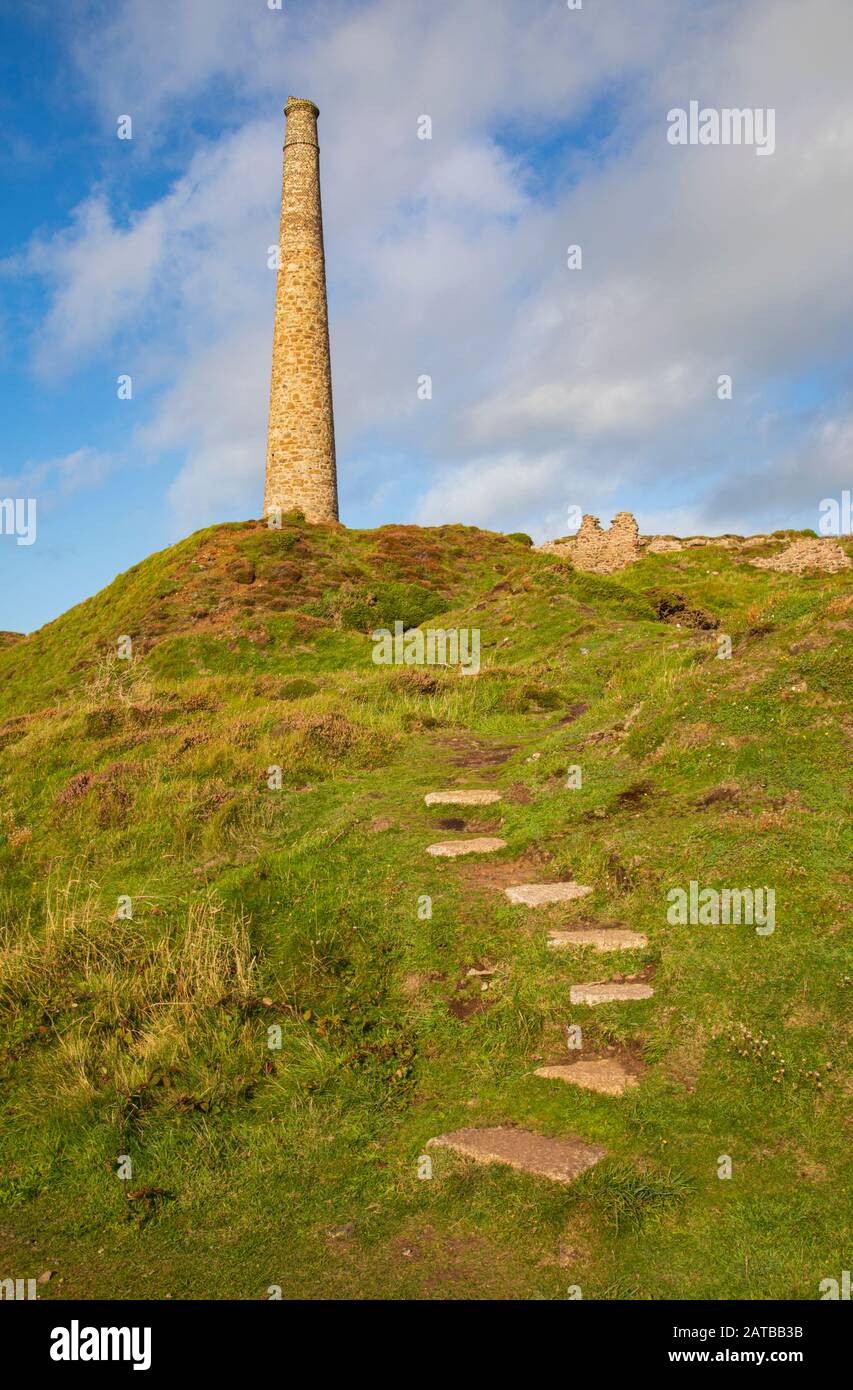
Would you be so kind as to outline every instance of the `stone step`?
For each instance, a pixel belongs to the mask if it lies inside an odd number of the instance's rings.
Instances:
[[[573,882],[559,882],[548,884],[526,884],[507,887],[504,891],[512,904],[536,907],[575,900],[592,893],[592,888]]]
[[[426,806],[439,805],[452,805],[473,806],[490,804],[500,801],[501,797],[500,792],[493,790],[449,790],[432,792],[425,795],[424,799]]]
[[[510,1127],[460,1129],[428,1140],[427,1148],[445,1148],[480,1163],[504,1163],[521,1172],[550,1179],[566,1185],[605,1156],[605,1150],[576,1138],[558,1139],[523,1129]]]
[[[626,1089],[638,1086],[638,1078],[626,1070],[618,1061],[611,1059],[593,1059],[586,1061],[578,1061],[568,1064],[556,1064],[540,1067],[535,1071],[535,1075],[547,1079],[555,1079],[606,1095],[622,1096]]]
[[[654,995],[652,987],[644,983],[620,982],[597,982],[571,986],[570,999],[572,1003],[593,1005],[610,1002],[646,999]]]
[[[443,857],[454,858],[471,854],[479,854],[496,852],[506,847],[506,841],[499,838],[478,838],[465,841],[457,841],[439,842],[427,847],[427,853],[436,857]]]
[[[575,930],[561,931],[554,930],[549,933],[548,945],[557,949],[592,946],[599,952],[623,949],[640,949],[647,946],[648,940],[644,934],[621,928],[580,928]]]

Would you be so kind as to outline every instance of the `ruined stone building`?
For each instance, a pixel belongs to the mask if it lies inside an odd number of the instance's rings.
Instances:
[[[576,536],[560,541],[547,542],[537,549],[566,557],[579,569],[587,572],[608,574],[626,567],[640,557],[637,523],[630,512],[618,512],[614,518],[609,530],[603,530],[597,517],[584,514],[580,528]]]

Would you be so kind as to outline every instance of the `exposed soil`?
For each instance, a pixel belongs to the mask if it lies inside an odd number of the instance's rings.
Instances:
[[[518,745],[500,746],[489,744],[472,737],[454,737],[442,739],[441,747],[452,754],[452,762],[458,767],[478,769],[501,766],[518,750]]]
[[[578,702],[569,707],[557,723],[562,726],[570,724],[586,713],[590,707],[588,703]]]
[[[502,889],[515,884],[537,881],[546,875],[550,881],[571,882],[573,876],[569,873],[555,875],[551,866],[552,856],[545,850],[535,855],[531,854],[512,860],[474,860],[462,861],[459,866],[459,873],[464,886],[476,890]]]
[[[695,802],[695,806],[699,809],[704,809],[716,804],[725,803],[732,803],[738,800],[741,794],[741,786],[736,782],[725,782],[711,789]]]
[[[642,1056],[642,1046],[638,1043],[633,1045],[602,1045],[596,1048],[584,1045],[582,1051],[563,1048],[558,1054],[548,1056],[546,1065],[569,1065],[580,1060],[585,1062],[605,1060],[615,1061],[630,1075],[640,1079],[649,1069]]]

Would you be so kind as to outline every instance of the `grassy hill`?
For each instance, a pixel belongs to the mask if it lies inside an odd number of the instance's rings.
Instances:
[[[582,574],[512,538],[461,527],[348,531],[289,518],[278,532],[254,522],[211,528],[144,562],[38,633],[0,646],[0,1276],[55,1272],[40,1297],[264,1298],[274,1284],[288,1297],[563,1298],[576,1285],[586,1298],[817,1298],[820,1279],[838,1276],[849,1248],[849,1192],[845,1188],[851,964],[843,933],[851,900],[849,806],[851,581],[847,574],[802,576],[755,570],[740,551],[713,546],[648,556],[613,579]],[[602,1144],[608,1157],[568,1188],[436,1153],[430,1181],[417,1173],[429,1137],[469,1124],[514,1124]],[[482,672],[373,665],[370,630],[396,621],[482,631]],[[774,886],[777,927],[670,925],[666,893],[693,880],[710,887]],[[618,1099],[533,1076],[540,1063],[566,1060],[566,1025],[580,1024],[588,1051],[630,1059],[641,1085]],[[547,926],[613,922],[647,933],[648,950],[608,956],[548,949]],[[595,890],[582,901],[532,914],[507,904],[505,884],[571,876]],[[568,1003],[572,983],[616,975],[647,978],[653,998],[592,1008]],[[507,840],[500,854],[456,862],[430,859],[427,844],[477,831]],[[424,806],[424,793],[447,786],[497,788],[501,802],[455,814]],[[717,630],[732,637],[732,659],[718,659]],[[118,1155],[130,1155],[132,1177],[117,1177]],[[582,787],[567,787],[567,768],[581,767]]]

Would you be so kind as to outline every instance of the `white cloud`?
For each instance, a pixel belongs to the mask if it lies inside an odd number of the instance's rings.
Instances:
[[[261,514],[259,484],[265,464],[268,397],[268,352],[256,333],[243,328],[215,341],[208,350],[199,352],[190,366],[182,372],[174,388],[165,395],[150,425],[141,431],[138,442],[145,450],[181,450],[186,460],[168,494],[183,530],[217,521],[234,510],[253,515]]]
[[[98,487],[116,464],[115,457],[84,445],[65,455],[41,461],[29,461],[14,475],[0,475],[0,495],[26,497],[34,496],[41,505],[50,507],[80,491]]]
[[[532,459],[526,456],[510,454],[502,457],[474,458],[463,466],[446,471],[421,497],[417,511],[418,521],[424,525],[441,525],[451,516],[463,524],[490,525],[499,528],[512,523],[514,517],[540,505],[542,497],[556,491],[558,476],[566,460],[555,454]]]
[[[237,126],[215,142],[200,144],[170,192],[120,225],[102,193],[86,198],[68,231],[32,244],[26,264],[45,276],[55,295],[36,348],[42,370],[104,350],[120,328],[143,386],[158,387],[140,443],[185,458],[168,497],[185,527],[260,506],[274,286],[264,258],[277,233],[283,102],[290,90],[319,102],[337,428],[344,497],[348,454],[359,460],[356,488],[362,491],[368,437],[380,456],[419,459],[410,510],[423,521],[462,520],[561,533],[570,502],[600,513],[626,505],[651,518],[683,517],[694,531],[720,517],[740,531],[755,512],[755,479],[777,476],[779,505],[805,508],[809,495],[793,483],[811,425],[795,411],[792,384],[845,351],[853,298],[848,249],[853,210],[853,100],[847,82],[849,0],[813,0],[809,6],[754,0],[748,8],[710,0],[700,14],[685,0],[569,11],[524,0],[388,1],[281,13],[225,0],[123,2],[74,42],[76,61],[108,123],[127,110],[149,158],[189,111],[221,99]],[[777,107],[777,153],[759,160],[750,149],[674,148],[665,142],[666,111],[695,97],[707,104]],[[604,147],[568,151],[539,169],[517,151],[560,137],[597,100],[619,118]],[[419,403],[415,387],[422,372],[434,377],[433,400]],[[568,244],[583,245],[583,271],[566,269]],[[734,401],[716,399],[720,373],[734,377]],[[417,117],[432,115],[433,140],[417,140]],[[821,468],[836,476],[825,440]]]
[[[48,240],[38,236],[16,264],[18,269],[42,276],[54,289],[50,310],[40,327],[35,357],[36,369],[46,377],[63,373],[108,342],[120,324],[137,311],[152,282],[163,248],[163,212],[157,205],[122,229],[112,221],[104,195],[95,194],[75,209],[71,227]]]
[[[767,422],[772,444],[772,463],[764,459],[735,476],[723,479],[711,490],[707,501],[706,514],[719,522],[728,517],[731,530],[743,529],[734,524],[739,519],[763,530],[781,529],[788,525],[792,513],[803,517],[803,525],[818,529],[821,501],[828,496],[839,500],[843,489],[853,487],[853,411],[848,404],[845,412],[837,415],[818,414],[809,421],[799,437],[793,440],[788,437],[785,420]]]

